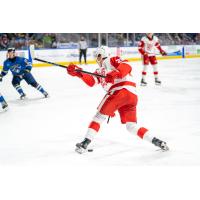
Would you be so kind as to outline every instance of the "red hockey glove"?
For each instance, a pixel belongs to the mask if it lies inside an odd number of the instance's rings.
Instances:
[[[120,77],[120,73],[116,71],[113,71],[109,72],[106,76],[105,81],[108,83],[112,83],[113,84],[114,83],[114,79],[115,79]]]
[[[165,51],[161,51],[162,56],[166,56],[167,54]]]
[[[78,69],[81,70],[83,69],[73,64],[71,64],[66,68],[69,75],[70,74],[72,76],[76,76],[81,78],[82,77],[82,73],[80,72],[75,71]]]

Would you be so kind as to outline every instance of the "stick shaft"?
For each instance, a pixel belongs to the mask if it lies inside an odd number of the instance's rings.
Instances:
[[[49,64],[50,64],[64,68],[68,68],[66,66],[55,63],[43,60],[38,58],[34,58],[34,60],[35,60]]]
[[[102,78],[106,78],[106,76],[94,73],[82,70],[77,69],[76,71],[75,69],[75,71],[87,74],[91,75]]]
[[[47,61],[43,60],[44,59],[34,58],[34,60],[35,60],[46,63],[57,66],[64,68],[66,68],[68,67],[60,64],[59,64]],[[77,69],[76,71],[75,69],[75,71],[87,74],[102,78],[105,78],[105,76],[98,74],[86,71]]]

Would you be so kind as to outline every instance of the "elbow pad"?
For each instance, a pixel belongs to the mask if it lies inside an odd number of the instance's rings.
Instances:
[[[132,69],[130,65],[126,63],[120,63],[120,64],[117,69],[120,73],[120,78],[124,78],[127,74],[131,73]]]

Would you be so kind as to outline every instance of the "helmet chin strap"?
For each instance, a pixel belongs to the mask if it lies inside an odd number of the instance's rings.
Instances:
[[[96,61],[101,68],[103,64],[103,63],[107,58],[106,56],[105,58],[101,58],[101,60],[96,59]]]
[[[106,57],[102,59],[103,61],[102,62],[102,66],[103,64],[105,68],[107,68],[109,63],[108,62],[108,57]]]
[[[97,58],[96,60],[97,64],[101,67],[101,59],[100,62]]]

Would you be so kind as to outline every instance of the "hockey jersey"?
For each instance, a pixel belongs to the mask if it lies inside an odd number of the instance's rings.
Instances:
[[[149,56],[155,56],[156,54],[157,49],[161,52],[163,51],[160,45],[158,38],[155,36],[152,37],[152,39],[150,39],[146,36],[144,36],[139,43],[138,48],[139,51],[143,56],[146,52],[148,55]]]
[[[31,70],[32,68],[32,64],[25,58],[16,56],[13,60],[9,59],[5,60],[3,65],[3,69],[1,73],[2,76],[5,76],[8,72],[10,70],[14,76],[18,75],[18,76],[23,74],[25,70]]]
[[[101,84],[101,85],[106,92],[112,92],[125,88],[133,93],[137,94],[136,93],[136,85],[133,81],[133,79],[131,73],[132,69],[130,65],[127,62],[127,60],[123,60],[119,57],[118,56],[114,57],[109,57],[104,60],[102,64],[102,66],[97,69],[96,69],[95,73],[101,75],[106,76],[109,72],[114,71],[115,71],[119,72],[120,76],[120,77],[115,79],[113,84],[111,83],[107,83],[104,78],[96,77],[92,77],[94,76],[84,74],[82,78],[84,82],[90,86],[92,86],[96,84]]]

